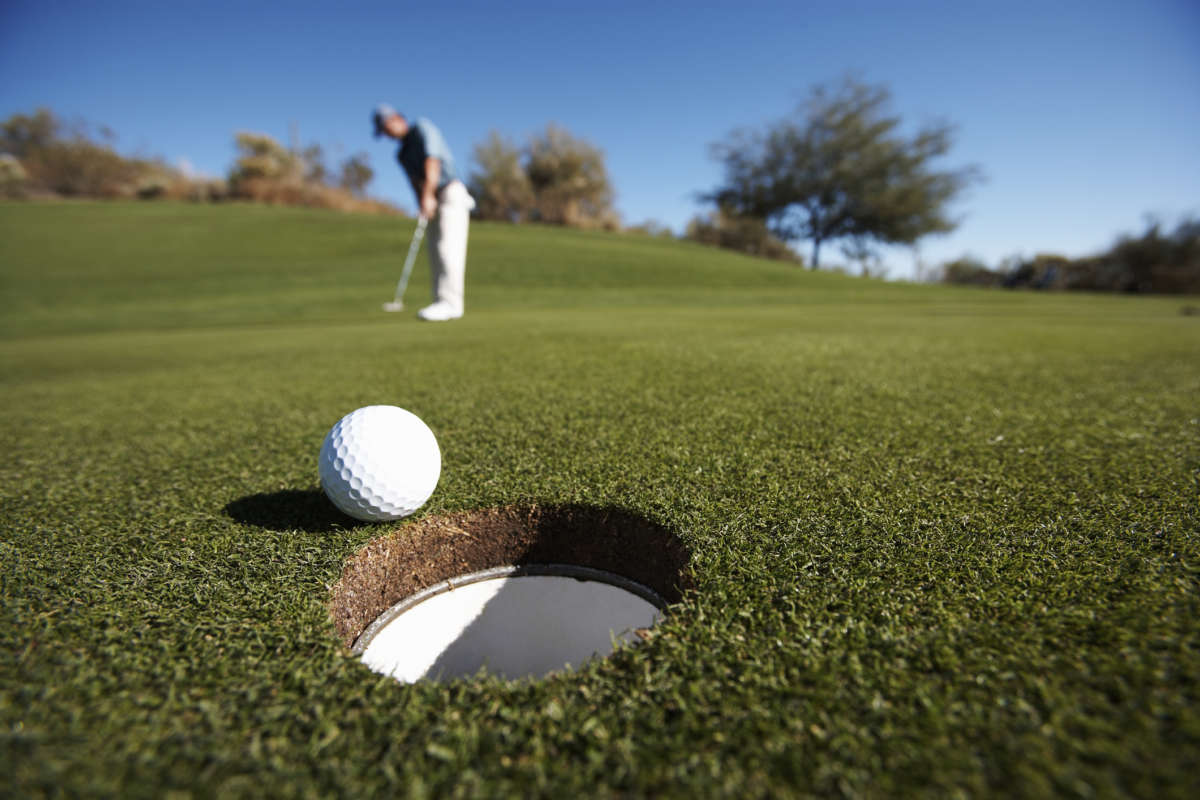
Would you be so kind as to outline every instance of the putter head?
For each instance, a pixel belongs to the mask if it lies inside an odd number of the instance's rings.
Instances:
[[[398,312],[403,310],[403,305],[402,301],[390,301],[383,304],[383,310],[386,312]]]

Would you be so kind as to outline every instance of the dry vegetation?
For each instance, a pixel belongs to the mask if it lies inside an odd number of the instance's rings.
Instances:
[[[367,196],[365,190],[373,175],[365,154],[359,153],[344,160],[335,174],[326,167],[320,146],[312,145],[299,151],[285,147],[266,135],[241,133],[236,137],[241,156],[226,179],[191,175],[159,158],[130,157],[120,154],[113,145],[114,135],[102,127],[97,135],[82,123],[69,126],[48,109],[40,109],[31,115],[15,114],[0,125],[0,196],[17,199],[72,197],[218,202],[232,200],[333,209],[346,212],[399,213],[394,206]]]
[[[487,140],[475,147],[473,157],[478,168],[469,178],[470,188],[478,203],[478,214],[481,218],[518,223],[528,221],[582,228],[620,229],[619,217],[613,207],[614,193],[601,150],[585,140],[574,136],[560,126],[549,124],[543,133],[532,136],[524,147],[519,147],[498,132],[492,130]]]

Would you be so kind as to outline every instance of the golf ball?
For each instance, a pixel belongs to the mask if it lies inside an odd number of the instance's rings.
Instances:
[[[434,434],[420,418],[405,409],[388,405],[374,405],[357,409],[340,419],[325,437],[319,456],[319,474],[322,488],[331,501],[346,514],[363,521],[384,521],[398,519],[412,514],[424,504],[432,494],[440,477],[441,454]]]

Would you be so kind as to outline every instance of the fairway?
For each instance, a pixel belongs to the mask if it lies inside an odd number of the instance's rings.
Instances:
[[[465,797],[506,796],[1196,796],[1200,729],[1200,317],[1180,313],[1194,299],[1050,294],[891,284],[810,271],[672,240],[531,226],[472,224],[465,318],[448,324],[420,324],[414,316],[430,290],[424,252],[416,264],[404,313],[384,314],[414,228],[411,220],[232,205],[61,203],[0,205],[0,340],[4,457],[0,464],[0,795]],[[348,560],[374,538],[436,515],[509,506],[579,506],[637,514],[674,533],[690,552],[691,587],[642,645],[538,683],[401,684],[374,674],[350,654],[329,615],[330,594]],[[340,516],[319,491],[316,459],[325,433],[346,412],[376,402],[403,406],[434,430],[444,458],[440,484],[412,522],[368,525]]]

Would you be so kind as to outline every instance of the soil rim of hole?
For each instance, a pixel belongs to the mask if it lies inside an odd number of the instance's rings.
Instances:
[[[330,589],[328,608],[338,636],[348,648],[353,648],[373,624],[399,604],[415,605],[417,595],[431,596],[430,590],[446,584],[461,585],[465,577],[490,570],[505,569],[524,571],[560,567],[594,570],[644,588],[659,598],[642,597],[663,610],[692,588],[691,551],[672,530],[639,514],[620,508],[575,504],[549,506],[504,506],[425,517],[404,524],[372,539],[347,560],[338,581]]]

